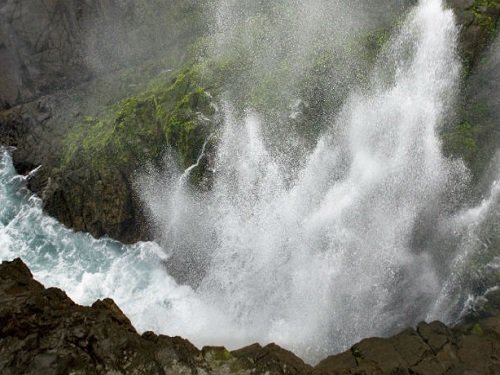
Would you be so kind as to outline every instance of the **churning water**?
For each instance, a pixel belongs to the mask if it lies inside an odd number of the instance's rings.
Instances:
[[[127,247],[110,240],[95,240],[87,235],[73,233],[42,213],[38,199],[29,196],[22,188],[25,179],[15,174],[8,154],[3,152],[0,171],[0,257],[6,259],[21,256],[45,285],[63,287],[75,301],[87,304],[105,296],[113,297],[140,330],[150,329],[171,335],[179,334],[199,344],[224,344],[233,347],[255,342],[277,342],[311,361],[347,347],[365,336],[389,334],[424,319],[440,319],[450,322],[457,318],[475,290],[470,284],[472,268],[475,273],[499,263],[493,255],[476,265],[478,256],[488,252],[480,238],[485,226],[496,231],[500,198],[500,185],[494,182],[484,201],[472,208],[460,202],[469,176],[461,161],[444,158],[438,131],[451,111],[461,69],[455,52],[457,33],[453,15],[439,0],[422,0],[409,14],[387,44],[374,69],[368,87],[353,89],[338,113],[300,164],[290,163],[285,154],[275,153],[264,135],[267,124],[261,115],[250,110],[243,116],[236,114],[229,99],[220,109],[224,119],[214,167],[213,187],[207,192],[196,191],[187,184],[189,170],[178,174],[147,174],[137,183],[159,233],[158,244],[148,242]],[[163,266],[170,259],[179,259],[177,271],[187,285],[178,285]]]

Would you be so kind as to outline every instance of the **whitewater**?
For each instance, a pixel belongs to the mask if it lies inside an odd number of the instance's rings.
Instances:
[[[89,304],[102,297],[112,297],[140,330],[183,336],[198,345],[225,345],[232,348],[256,342],[276,342],[312,362],[344,349],[364,337],[391,334],[420,321],[439,319],[451,324],[465,314],[479,291],[470,283],[472,273],[498,267],[500,259],[481,242],[482,229],[499,221],[500,185],[493,177],[482,200],[471,204],[465,197],[470,175],[462,161],[444,157],[439,132],[452,113],[459,86],[461,67],[456,53],[458,32],[452,12],[437,0],[423,0],[411,10],[381,52],[367,87],[354,87],[342,107],[325,128],[312,150],[307,150],[299,166],[273,150],[266,136],[264,116],[249,108],[242,116],[228,99],[218,108],[223,120],[215,163],[212,189],[202,192],[190,187],[188,176],[198,164],[177,173],[171,159],[167,158],[169,174],[146,171],[138,176],[137,189],[158,231],[157,240],[127,246],[106,238],[97,240],[86,234],[74,233],[43,213],[40,200],[27,192],[26,177],[16,174],[8,149],[2,150],[0,165],[0,259],[7,260],[21,256],[41,283],[62,288],[78,303]],[[183,259],[177,270],[185,275],[182,282],[168,274],[168,259]],[[487,259],[477,266],[477,256]],[[500,178],[498,167],[493,176]]]

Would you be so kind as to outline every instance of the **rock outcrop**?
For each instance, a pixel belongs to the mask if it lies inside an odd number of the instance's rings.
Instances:
[[[24,374],[193,374],[327,375],[358,374],[370,375],[399,374],[430,375],[500,375],[500,316],[484,317],[479,321],[451,328],[439,322],[421,323],[414,329],[408,329],[391,338],[372,338],[361,341],[346,352],[326,358],[313,368],[292,353],[273,344],[262,347],[259,343],[231,352],[222,347],[205,347],[199,350],[186,340],[179,337],[170,337],[149,332],[139,335],[117,305],[110,299],[99,300],[90,307],[78,306],[60,289],[44,287],[34,279],[28,268],[20,259],[0,264],[0,372],[5,375]]]
[[[205,347],[201,351],[182,338],[159,335],[149,332],[139,335],[129,321],[112,300],[108,299],[96,301],[90,308],[77,305],[60,289],[52,288],[45,289],[41,284],[34,280],[29,270],[19,258],[11,262],[3,262],[0,266],[0,373],[6,375],[29,374],[173,374],[302,374],[309,373],[311,368],[291,353],[274,345],[263,347],[255,345],[232,353],[221,347]]]
[[[460,51],[469,69],[473,67],[478,61],[482,52],[495,32],[500,13],[500,2],[497,0],[447,0],[447,4],[455,11],[457,22],[461,27],[460,36]]]
[[[197,1],[160,0],[130,1],[100,0],[78,1],[34,1],[6,0],[0,4],[0,144],[14,147],[13,160],[18,172],[24,174],[40,166],[36,175],[30,181],[29,188],[41,197],[46,211],[68,226],[78,231],[86,231],[97,237],[107,235],[127,243],[149,238],[142,209],[132,189],[133,177],[138,162],[150,162],[167,147],[165,131],[151,117],[158,113],[150,109],[135,108],[133,113],[120,114],[121,109],[132,110],[128,105],[135,100],[134,95],[145,90],[152,77],[164,88],[168,88],[175,77],[168,73],[180,67],[189,53],[185,49],[203,33],[204,22],[200,22],[200,5]],[[85,137],[102,146],[98,153],[82,152]],[[188,87],[169,98],[173,108],[190,92]],[[102,145],[111,138],[113,142],[122,142],[123,150],[110,150],[111,145]],[[99,120],[118,115],[100,127]],[[129,139],[138,132],[132,144]],[[130,128],[119,122],[124,119]],[[127,97],[129,102],[120,102]],[[190,111],[197,110],[194,104]]]
[[[442,323],[437,321],[430,323],[420,323],[416,329],[408,329],[393,337],[387,338],[372,338],[366,339],[355,345],[349,351],[329,357],[318,364],[312,374],[420,374],[424,375],[443,374],[500,374],[500,319],[496,317],[483,320],[473,325],[458,327],[451,329]]]

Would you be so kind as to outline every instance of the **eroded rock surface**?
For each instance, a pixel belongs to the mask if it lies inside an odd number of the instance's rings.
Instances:
[[[46,288],[34,279],[28,268],[20,259],[0,264],[0,373],[7,375],[22,374],[199,374],[232,374],[301,375],[351,374],[478,375],[500,375],[500,317],[486,316],[478,321],[451,328],[439,322],[421,323],[414,329],[408,329],[391,338],[369,338],[353,346],[349,351],[326,358],[313,368],[292,353],[274,344],[263,346],[256,344],[231,352],[222,347],[205,347],[199,350],[186,340],[179,337],[170,337],[149,332],[139,335],[126,317],[111,299],[99,300],[90,307],[78,306],[59,288]]]
[[[31,101],[39,97],[61,89],[66,89],[91,78],[144,60],[156,56],[158,52],[169,48],[171,44],[191,33],[195,33],[194,28],[200,23],[184,24],[175,21],[179,11],[189,11],[193,21],[197,16],[195,3],[189,0],[178,1],[146,0],[139,2],[134,1],[100,0],[3,0],[0,4],[0,71],[2,78],[0,85],[0,109]]]
[[[409,329],[391,338],[372,338],[364,340],[352,347],[349,351],[329,357],[318,364],[312,374],[419,374],[423,375],[460,374],[500,374],[500,319],[496,317],[491,317],[480,322],[451,329],[442,323],[437,321],[430,323],[420,323],[416,329]]]

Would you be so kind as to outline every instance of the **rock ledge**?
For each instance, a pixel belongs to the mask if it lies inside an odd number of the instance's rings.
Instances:
[[[179,337],[170,337],[149,332],[139,335],[128,319],[111,299],[99,300],[90,307],[78,306],[59,288],[46,288],[34,279],[29,269],[20,259],[0,264],[0,373],[5,375],[24,374],[114,374],[265,374],[269,375],[286,374],[396,374],[447,375],[500,374],[500,317],[489,317],[470,324],[450,328],[440,322],[420,323],[416,329],[408,329],[391,338],[369,338],[355,345],[349,351],[326,358],[313,368],[292,353],[274,344],[263,346],[256,344],[231,352],[222,347],[205,347],[200,351],[188,341]]]

